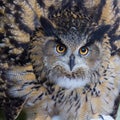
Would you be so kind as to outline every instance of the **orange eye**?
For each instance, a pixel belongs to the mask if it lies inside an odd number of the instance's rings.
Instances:
[[[81,47],[79,51],[80,54],[82,55],[86,55],[89,51],[90,50],[86,47]]]
[[[61,54],[65,53],[66,49],[67,48],[63,45],[59,44],[56,46],[56,51]]]

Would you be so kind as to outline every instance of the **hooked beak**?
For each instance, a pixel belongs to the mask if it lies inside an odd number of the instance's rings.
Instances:
[[[72,71],[73,68],[75,64],[75,57],[72,53],[70,56],[69,62],[70,70]]]

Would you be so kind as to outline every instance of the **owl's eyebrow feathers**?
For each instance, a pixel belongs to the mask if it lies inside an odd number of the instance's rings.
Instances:
[[[96,29],[96,30],[92,32],[88,40],[87,39],[87,44],[86,42],[85,46],[89,46],[95,42],[97,39],[97,41],[101,41],[101,39],[105,33],[109,30],[111,26],[109,25],[102,25],[100,26]],[[61,40],[58,35],[57,35],[55,31],[56,31],[52,24],[49,20],[42,16],[40,19],[41,24],[46,36],[54,36],[56,38],[55,41],[60,44],[62,44]]]

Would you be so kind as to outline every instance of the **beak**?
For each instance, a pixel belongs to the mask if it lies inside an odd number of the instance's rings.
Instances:
[[[72,53],[69,60],[70,71],[71,69],[71,72],[75,64],[75,57]]]

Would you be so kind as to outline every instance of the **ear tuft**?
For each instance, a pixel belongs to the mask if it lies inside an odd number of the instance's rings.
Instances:
[[[44,17],[41,17],[40,20],[41,25],[44,31],[47,36],[51,36],[54,35],[54,31],[55,29],[50,21]]]

